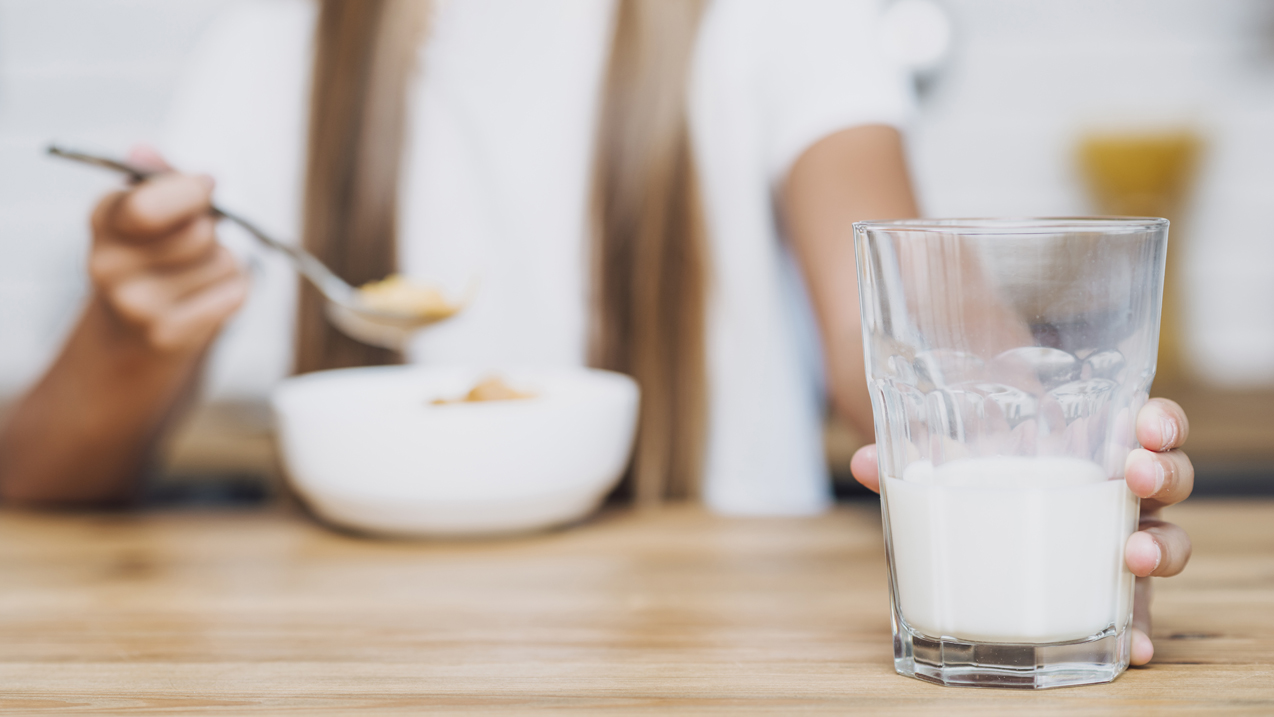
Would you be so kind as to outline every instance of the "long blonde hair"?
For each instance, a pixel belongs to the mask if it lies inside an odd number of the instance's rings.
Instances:
[[[703,217],[686,110],[686,83],[704,0],[619,0],[599,113],[591,199],[593,314],[589,340],[592,365],[631,374],[643,391],[639,432],[628,488],[638,503],[697,496],[706,440],[705,315],[708,258]],[[309,127],[303,234],[305,246],[353,284],[380,278],[396,271],[397,198],[408,103],[408,89],[429,9],[426,0],[320,0]],[[296,372],[401,361],[394,353],[360,344],[335,331],[324,319],[321,298],[308,286],[302,288],[297,341]]]

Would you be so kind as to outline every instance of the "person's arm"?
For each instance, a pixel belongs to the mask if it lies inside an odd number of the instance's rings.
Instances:
[[[870,401],[866,383],[852,226],[855,221],[912,218],[918,216],[899,133],[893,127],[874,125],[844,129],[813,144],[795,161],[781,190],[781,208],[786,234],[801,267],[820,327],[830,396],[836,411],[864,436],[874,435]]]
[[[162,424],[195,377],[200,360],[221,326],[246,298],[247,279],[230,253],[216,241],[213,218],[208,214],[212,184],[209,178],[175,174],[164,175],[130,190],[108,195],[93,213],[93,243],[88,263],[94,294],[55,363],[29,393],[21,399],[0,429],[0,499],[11,504],[105,503],[125,499],[131,494]],[[134,153],[133,161],[158,165],[161,160],[151,153]]]

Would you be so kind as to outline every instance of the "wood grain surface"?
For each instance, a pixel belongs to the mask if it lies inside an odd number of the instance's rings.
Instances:
[[[390,542],[334,533],[285,508],[254,512],[77,514],[0,513],[0,712],[25,713],[419,714],[554,713],[762,714],[887,712],[893,715],[1009,714],[1274,714],[1274,501],[1197,501],[1177,507],[1169,516],[1188,527],[1196,542],[1194,561],[1184,576],[1158,583],[1154,666],[1129,671],[1113,684],[1037,692],[937,687],[893,674],[884,559],[876,504],[853,505],[813,519],[726,519],[687,508],[607,513],[573,529],[517,539],[464,542]]]

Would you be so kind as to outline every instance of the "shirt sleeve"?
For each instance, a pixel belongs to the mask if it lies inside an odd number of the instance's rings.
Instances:
[[[299,233],[299,210],[315,3],[299,0],[255,0],[234,4],[216,19],[192,54],[171,104],[160,146],[170,164],[185,171],[206,173],[216,178],[215,202],[250,219],[282,241],[295,241]],[[225,221],[218,228],[219,240],[238,257],[250,274],[252,287],[248,300],[216,340],[205,374],[205,396],[210,399],[260,399],[290,370],[296,279],[285,259],[261,247],[245,231]]]
[[[218,178],[218,199],[244,209],[265,203],[269,214],[279,203],[270,190],[290,182],[303,150],[308,91],[310,43],[315,13],[312,3],[301,0],[258,0],[234,4],[218,18],[193,51],[167,114],[161,147],[173,165],[187,171],[205,172]],[[260,201],[263,192],[271,201]]]
[[[779,182],[799,156],[815,142],[842,129],[869,124],[883,124],[901,127],[914,110],[914,94],[908,72],[889,59],[879,46],[879,17],[881,8],[878,0],[774,0],[768,9],[760,71],[760,95],[768,119],[767,165],[772,179]]]

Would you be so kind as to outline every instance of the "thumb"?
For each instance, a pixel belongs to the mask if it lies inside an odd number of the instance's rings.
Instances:
[[[851,460],[850,467],[852,475],[861,484],[874,492],[880,493],[879,480],[877,448],[875,444],[870,444],[857,450]]]

